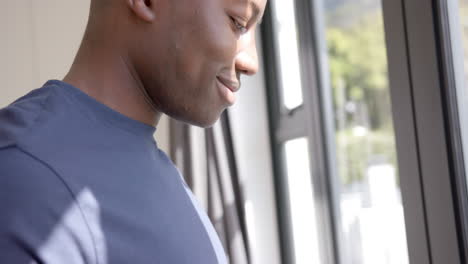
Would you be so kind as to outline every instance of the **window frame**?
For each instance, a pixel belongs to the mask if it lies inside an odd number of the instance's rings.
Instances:
[[[465,263],[458,238],[459,228],[457,217],[456,188],[454,167],[455,159],[450,140],[454,138],[448,123],[450,116],[447,111],[446,98],[447,84],[443,77],[447,66],[442,63],[443,51],[440,45],[441,40],[439,15],[441,10],[436,0],[395,1],[384,0],[386,7],[386,22],[387,42],[391,44],[388,57],[393,59],[389,71],[391,75],[392,106],[395,117],[397,144],[400,166],[400,176],[415,185],[405,191],[403,196],[407,226],[410,259],[411,263]],[[402,17],[402,23],[399,27],[390,22],[392,15]],[[411,215],[414,209],[423,210],[422,215]],[[405,151],[414,151],[408,159],[404,160]],[[412,191],[417,191],[422,197],[414,197]],[[411,138],[412,144],[405,145],[407,138]],[[397,32],[403,37],[397,42]],[[400,111],[402,106],[407,107],[407,111]],[[401,118],[409,114],[412,118]]]

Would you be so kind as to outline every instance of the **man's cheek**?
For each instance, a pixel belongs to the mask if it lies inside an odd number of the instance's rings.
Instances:
[[[217,37],[213,38],[210,40],[211,44],[211,50],[212,54],[216,56],[219,60],[225,61],[228,60],[232,60],[235,55],[238,48],[238,40],[229,32],[225,32],[228,30],[225,30],[220,33]]]

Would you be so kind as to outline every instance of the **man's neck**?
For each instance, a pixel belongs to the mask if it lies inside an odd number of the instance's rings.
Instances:
[[[152,126],[156,126],[162,114],[155,108],[132,65],[125,57],[113,54],[112,49],[103,49],[99,50],[95,48],[91,49],[83,45],[80,49],[74,62],[68,74],[65,76],[64,81],[78,88],[93,98],[120,113],[133,119]]]

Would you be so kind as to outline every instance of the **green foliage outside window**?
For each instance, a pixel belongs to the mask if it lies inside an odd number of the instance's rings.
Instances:
[[[330,14],[327,31],[327,40],[335,114],[335,122],[337,142],[339,173],[343,184],[349,184],[362,181],[369,165],[378,162],[390,163],[397,168],[389,91],[385,39],[382,15],[380,8],[375,8],[364,15],[360,14],[354,19],[347,16],[348,21],[340,23],[340,21],[330,21],[341,16]],[[364,134],[355,133],[358,128],[364,129]],[[334,12],[344,12],[346,6]]]

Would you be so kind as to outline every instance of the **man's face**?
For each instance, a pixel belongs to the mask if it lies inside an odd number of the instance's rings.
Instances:
[[[143,40],[136,47],[135,65],[145,88],[158,109],[174,118],[196,125],[204,127],[210,126],[217,120],[224,109],[234,103],[235,99],[234,92],[240,87],[240,74],[252,75],[258,71],[258,62],[255,39],[255,32],[266,5],[266,0],[163,0],[155,2],[160,6],[155,6],[156,20],[150,25],[146,25]]]

